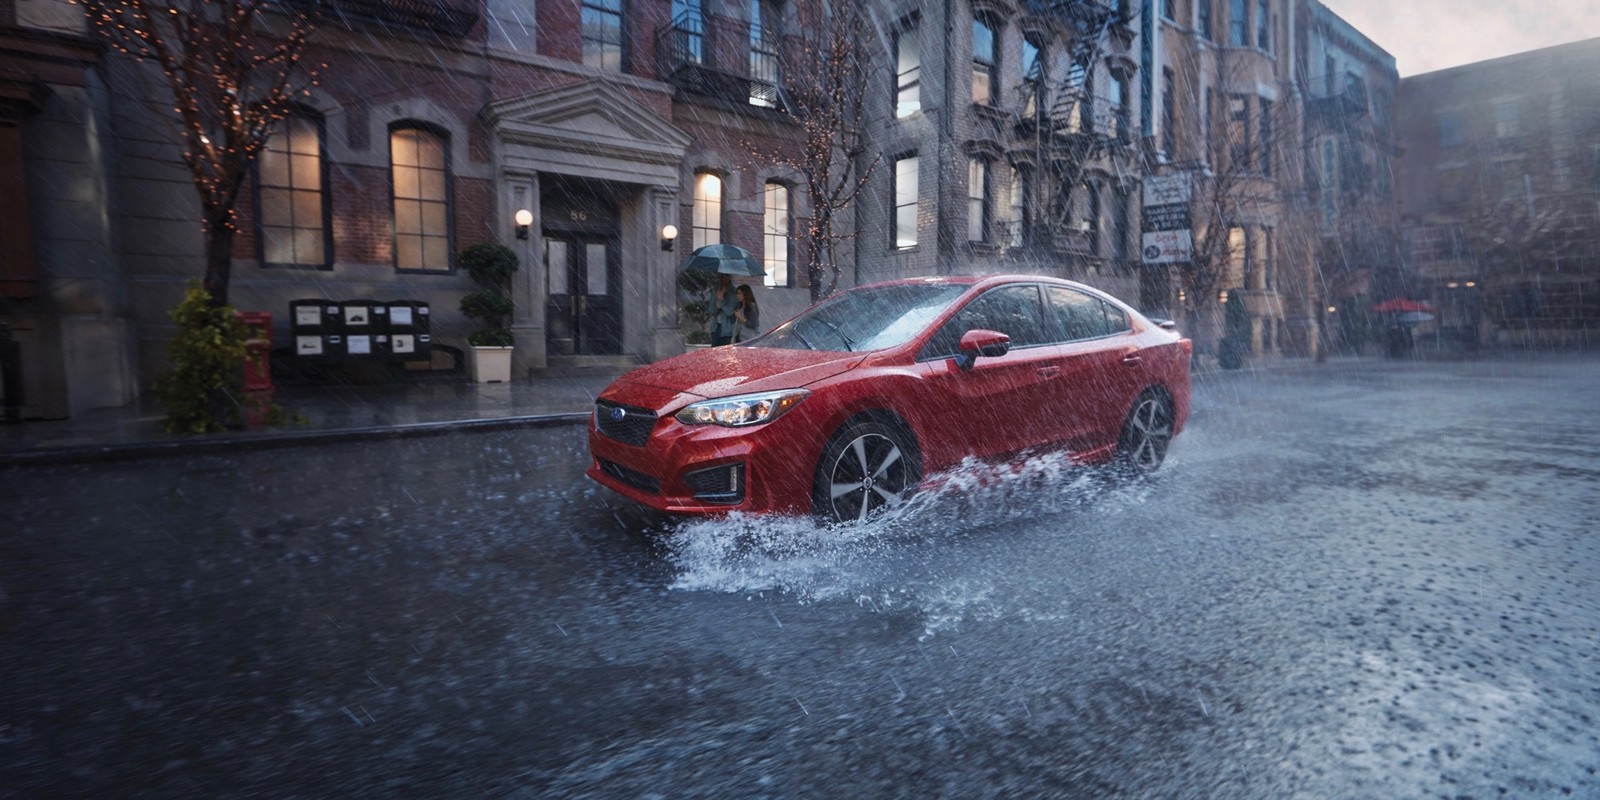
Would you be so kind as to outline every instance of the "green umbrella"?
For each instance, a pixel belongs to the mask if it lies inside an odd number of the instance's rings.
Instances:
[[[700,247],[693,251],[680,265],[680,270],[752,277],[764,277],[766,273],[759,261],[751,253],[737,246],[725,244],[714,244]]]

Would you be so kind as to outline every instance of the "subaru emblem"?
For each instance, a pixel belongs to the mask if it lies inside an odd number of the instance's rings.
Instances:
[[[620,422],[626,417],[626,412],[623,408],[617,407],[613,407],[608,414],[613,422]]]

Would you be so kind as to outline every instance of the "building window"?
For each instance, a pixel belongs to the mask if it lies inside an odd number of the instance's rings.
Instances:
[[[1176,0],[1162,0],[1161,7],[1162,17],[1167,20],[1176,20]]]
[[[1273,173],[1272,160],[1274,150],[1272,120],[1273,102],[1264,98],[1258,98],[1259,107],[1258,112],[1258,124],[1260,164],[1261,174],[1265,177],[1271,177]]]
[[[257,260],[264,265],[286,265],[331,268],[329,229],[325,193],[324,160],[320,119],[294,113],[276,126],[256,162],[255,195],[257,230]]]
[[[1452,112],[1439,115],[1437,119],[1439,134],[1439,146],[1444,147],[1457,147],[1462,145],[1464,141],[1461,116],[1457,113]]]
[[[969,242],[986,242],[990,239],[988,234],[990,209],[989,200],[988,163],[980,158],[970,158],[969,165],[967,201],[967,238]]]
[[[1256,288],[1264,290],[1273,289],[1275,282],[1273,272],[1273,228],[1264,226],[1257,229],[1254,239],[1256,253],[1254,267],[1256,278]]]
[[[1227,99],[1228,105],[1228,141],[1230,149],[1230,168],[1236,171],[1247,171],[1251,162],[1251,155],[1248,104],[1248,98],[1243,95],[1229,95]]]
[[[982,19],[974,19],[972,27],[973,46],[972,99],[974,103],[987,105],[993,103],[997,81],[997,39],[994,29]]]
[[[583,53],[583,62],[586,66],[617,72],[622,71],[622,30],[623,0],[583,0],[581,14],[581,30]]]
[[[1177,156],[1176,148],[1177,140],[1175,113],[1176,95],[1175,74],[1171,68],[1163,68],[1162,85],[1162,141],[1163,149],[1169,160],[1175,160]]]
[[[1113,245],[1112,253],[1119,265],[1125,268],[1130,265],[1130,258],[1129,247],[1131,230],[1130,225],[1130,195],[1125,191],[1118,189],[1114,194],[1113,221],[1112,227]]]
[[[768,286],[792,286],[792,277],[790,269],[791,239],[790,190],[788,186],[777,182],[768,182],[765,188],[763,235],[764,263],[767,274],[763,282]]]
[[[1110,129],[1106,131],[1107,135],[1118,141],[1127,141],[1132,135],[1129,106],[1127,102],[1127,81],[1119,76],[1112,75],[1108,92],[1109,110],[1108,121]]]
[[[1212,0],[1197,0],[1197,27],[1204,39],[1214,41],[1211,4]]]
[[[1507,138],[1519,136],[1522,132],[1520,122],[1520,110],[1518,102],[1513,100],[1494,103],[1495,127],[1497,138]]]
[[[900,119],[920,110],[920,77],[921,63],[917,19],[910,19],[897,32],[895,39],[896,83],[896,116]]]
[[[1092,184],[1084,185],[1087,208],[1084,223],[1091,254],[1098,256],[1102,254],[1100,216],[1101,218],[1100,199],[1098,187]]]
[[[1256,25],[1257,29],[1256,42],[1257,46],[1264,51],[1271,52],[1270,21],[1268,10],[1268,0],[1258,0],[1256,16]]]
[[[1230,30],[1229,45],[1242,47],[1249,45],[1247,10],[1246,0],[1230,0],[1230,16],[1229,20]]]
[[[1247,239],[1245,228],[1238,226],[1229,226],[1228,231],[1228,260],[1227,271],[1222,284],[1225,289],[1238,288],[1243,288],[1246,271],[1246,261],[1248,257]]]
[[[1025,37],[1022,44],[1023,92],[1024,96],[1022,113],[1025,118],[1037,121],[1045,107],[1044,91],[1047,68],[1044,48],[1030,38]]]
[[[912,155],[894,160],[892,193],[894,201],[893,245],[895,249],[909,249],[917,246],[918,200],[918,156]]]
[[[781,18],[779,7],[770,0],[754,0],[751,5],[751,19],[749,28],[751,85],[749,104],[771,108],[776,105],[779,76],[778,45],[781,37],[777,26]]]
[[[692,213],[692,244],[694,248],[721,243],[723,184],[722,180],[718,175],[710,173],[699,173],[695,179]]]
[[[449,176],[446,139],[431,131],[410,126],[391,129],[390,140],[395,263],[398,270],[445,271],[451,269]]]
[[[1022,169],[1014,167],[1011,171],[1009,191],[1009,211],[1004,234],[1004,241],[1007,247],[1022,247],[1025,241],[1025,230],[1028,201],[1027,194],[1028,190],[1027,177]]]
[[[1204,148],[1203,152],[1208,163],[1215,159],[1216,145],[1212,137],[1212,122],[1216,101],[1215,90],[1208,87],[1205,91],[1205,101],[1201,110],[1202,137],[1201,142]]]

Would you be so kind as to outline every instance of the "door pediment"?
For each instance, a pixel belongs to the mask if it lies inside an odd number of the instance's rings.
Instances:
[[[635,99],[603,80],[589,80],[492,103],[485,111],[503,148],[504,166],[514,171],[549,172],[596,178],[677,185],[677,169],[691,138],[659,116],[642,109]]]

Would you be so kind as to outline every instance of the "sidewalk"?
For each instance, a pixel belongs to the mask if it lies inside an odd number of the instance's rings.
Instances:
[[[621,369],[575,369],[557,371],[501,384],[481,384],[458,380],[443,382],[344,383],[279,386],[273,399],[287,411],[302,414],[308,422],[275,428],[196,435],[167,434],[159,428],[164,414],[147,399],[128,407],[88,410],[70,419],[0,425],[0,467],[114,460],[168,454],[196,454],[289,446],[296,444],[431,435],[460,430],[584,424],[597,394],[620,373]]]

